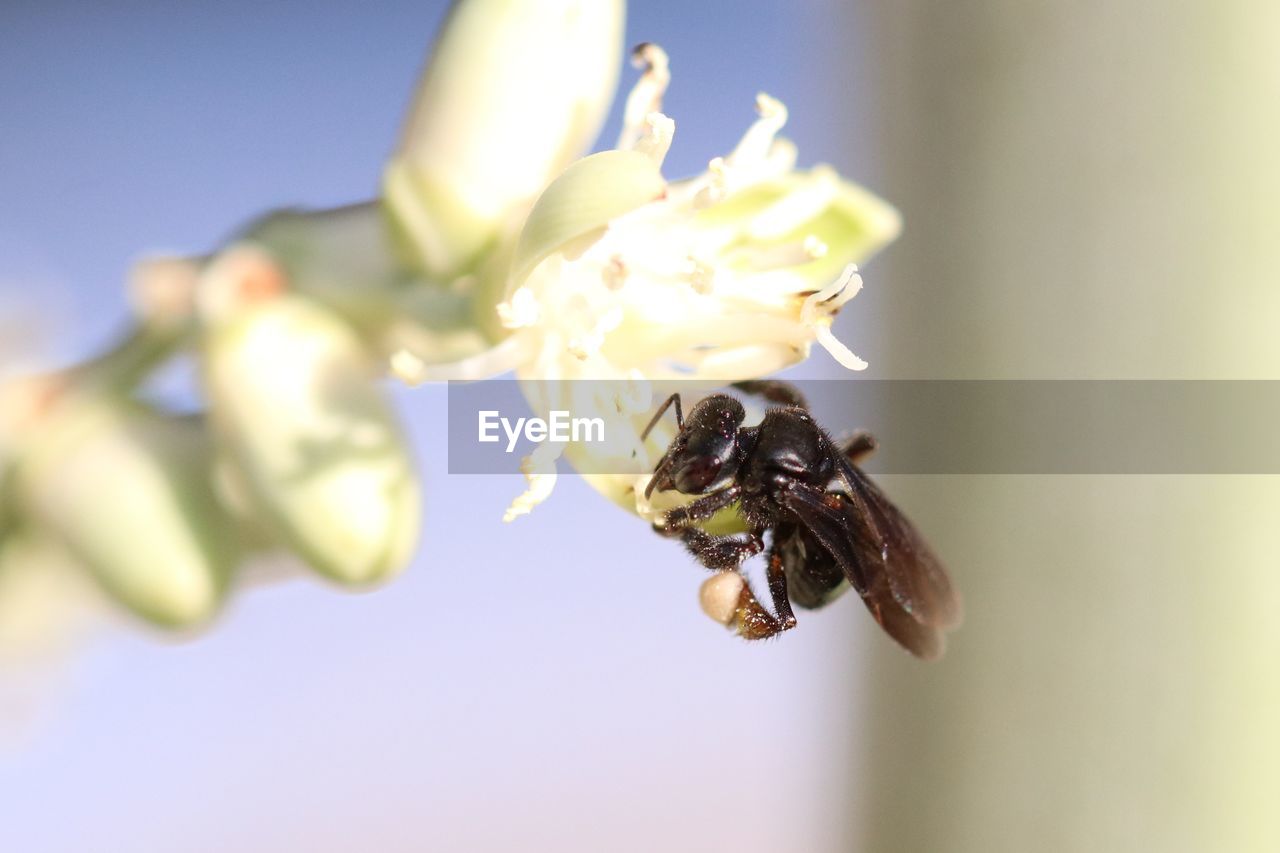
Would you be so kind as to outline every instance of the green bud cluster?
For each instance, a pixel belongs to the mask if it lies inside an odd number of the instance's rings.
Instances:
[[[180,302],[192,315],[181,324],[159,309],[137,336],[92,363],[66,371],[7,383],[0,399],[0,422],[4,424],[3,543],[41,541],[90,574],[114,601],[156,626],[178,629],[204,625],[218,613],[239,570],[255,558],[287,553],[329,580],[364,587],[396,574],[412,557],[421,520],[420,488],[408,448],[368,348],[351,323],[316,300],[292,291],[283,268],[261,247],[239,244],[225,250],[187,280],[200,296]],[[201,366],[203,411],[196,415],[165,411],[137,391],[151,370],[181,352],[193,353]]]

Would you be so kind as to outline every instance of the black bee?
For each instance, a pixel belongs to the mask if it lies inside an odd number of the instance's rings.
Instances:
[[[911,653],[926,660],[939,657],[945,649],[944,632],[959,625],[962,606],[943,566],[914,527],[855,464],[877,447],[870,434],[860,433],[838,446],[814,421],[800,392],[788,383],[766,380],[737,383],[736,388],[782,406],[770,409],[757,427],[741,427],[746,413],[740,401],[721,393],[701,400],[684,419],[678,393],[663,403],[645,431],[645,436],[674,402],[679,432],[656,467],[645,494],[674,489],[682,494],[703,496],[685,506],[668,511],[654,529],[680,539],[705,567],[719,571],[737,571],[745,560],[764,551],[768,532],[767,580],[775,614],[761,606],[745,583],[735,616],[739,633],[750,640],[775,636],[797,624],[790,602],[804,608],[822,607],[852,585],[883,629]],[[696,525],[735,503],[748,526],[748,532],[716,537]]]

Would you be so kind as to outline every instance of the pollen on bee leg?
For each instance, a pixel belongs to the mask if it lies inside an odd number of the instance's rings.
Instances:
[[[735,571],[717,572],[703,583],[699,592],[699,603],[704,613],[713,620],[727,627],[733,626],[737,620],[741,596],[745,586],[745,580],[742,575]]]
[[[633,149],[645,133],[645,126],[650,114],[661,112],[663,96],[670,82],[669,62],[666,52],[656,44],[645,42],[632,50],[632,64],[645,70],[628,95],[624,111],[624,120],[617,147],[621,149]]]

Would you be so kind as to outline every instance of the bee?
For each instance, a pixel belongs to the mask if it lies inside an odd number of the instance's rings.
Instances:
[[[723,393],[701,399],[684,418],[679,394],[674,394],[660,407],[643,433],[645,437],[673,404],[679,431],[656,466],[644,495],[671,490],[697,498],[689,504],[667,511],[654,527],[660,534],[679,539],[702,565],[714,571],[740,573],[744,561],[766,551],[766,576],[773,612],[761,606],[744,577],[732,620],[743,637],[754,640],[775,636],[796,626],[792,603],[807,610],[822,607],[852,586],[877,622],[899,644],[920,659],[937,659],[945,650],[945,632],[958,626],[962,615],[961,601],[940,561],[913,525],[856,464],[876,449],[876,441],[864,431],[837,445],[816,422],[800,392],[793,385],[773,379],[736,383],[735,388],[774,403],[757,426],[744,427],[745,409],[740,401]],[[748,526],[745,533],[712,535],[698,525],[718,512],[734,505]]]

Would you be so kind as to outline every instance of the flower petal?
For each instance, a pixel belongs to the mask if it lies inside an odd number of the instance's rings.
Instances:
[[[805,172],[793,172],[784,177],[756,184],[731,197],[697,212],[696,223],[700,228],[732,230],[731,250],[738,265],[767,265],[772,252],[784,247],[804,248],[806,242],[823,247],[804,262],[789,269],[816,288],[834,280],[849,263],[863,263],[897,237],[902,229],[899,211],[866,189],[841,178],[825,166]]]
[[[666,186],[658,167],[652,158],[641,152],[628,150],[611,150],[592,155],[576,162],[547,187],[537,200],[524,227],[517,245],[507,297],[511,298],[514,290],[540,262],[577,239],[593,235],[609,225],[610,221],[662,196]]]

